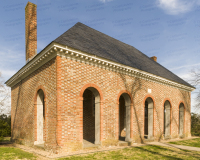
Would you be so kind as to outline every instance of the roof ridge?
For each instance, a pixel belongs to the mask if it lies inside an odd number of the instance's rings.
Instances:
[[[52,41],[52,42],[56,40],[63,35],[70,30],[76,25],[81,22],[77,22],[76,24],[71,27],[66,31],[59,36],[55,39]]]

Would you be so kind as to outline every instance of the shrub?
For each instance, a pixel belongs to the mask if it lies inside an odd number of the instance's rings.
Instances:
[[[200,115],[195,113],[191,113],[191,132],[192,136],[200,136]]]
[[[4,140],[4,137],[2,136],[0,136],[0,142]]]
[[[11,116],[10,115],[8,116],[4,114],[3,114],[1,115],[0,116],[0,139],[1,141],[2,137],[8,137],[9,136],[10,138],[11,134]]]

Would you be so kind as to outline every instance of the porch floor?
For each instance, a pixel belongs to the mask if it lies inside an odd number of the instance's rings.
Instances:
[[[83,148],[99,148],[100,145],[99,144],[95,144],[84,139],[83,140]]]

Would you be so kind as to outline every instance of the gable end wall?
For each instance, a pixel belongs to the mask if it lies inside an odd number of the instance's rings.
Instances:
[[[56,139],[55,137],[57,121],[56,120],[56,81],[56,60],[55,58],[45,64],[35,71],[30,75],[11,88],[11,114],[12,140],[16,141],[16,142],[28,145],[34,145],[34,143],[37,139],[36,135],[37,125],[36,121],[37,113],[37,90],[42,89],[45,94],[45,117],[46,115],[44,127],[46,126],[44,130],[44,138],[49,149],[56,149]]]

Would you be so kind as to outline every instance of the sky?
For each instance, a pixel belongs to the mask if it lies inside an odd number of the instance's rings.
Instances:
[[[38,53],[50,43],[78,22],[80,22],[125,43],[133,46],[145,54],[150,57],[156,56],[159,63],[188,82],[191,77],[190,71],[195,68],[200,68],[200,0],[115,0],[34,0],[30,0],[30,2],[37,4],[37,51]],[[5,82],[7,80],[21,68],[25,65],[25,7],[28,1],[26,0],[9,0],[5,1],[1,1],[0,10],[0,49],[0,71]],[[195,102],[194,97],[194,93],[192,93],[192,112],[196,111],[193,106]]]

